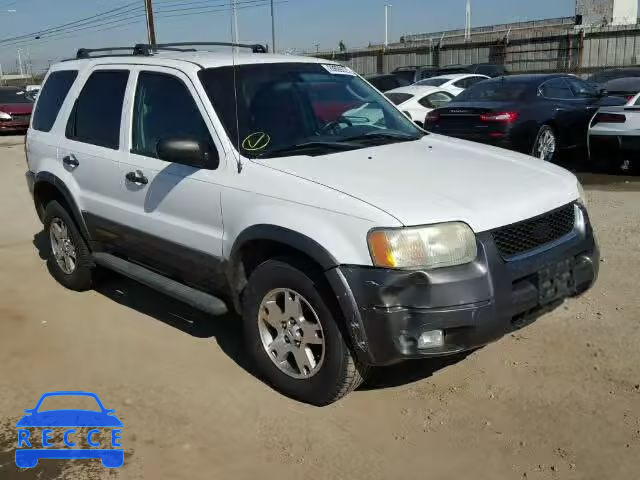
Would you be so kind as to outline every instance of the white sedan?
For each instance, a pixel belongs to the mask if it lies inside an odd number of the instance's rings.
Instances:
[[[415,122],[422,127],[427,113],[448,103],[455,97],[449,92],[438,87],[428,86],[411,85],[411,86],[397,88],[384,93],[395,105]]]
[[[627,105],[601,107],[594,116],[589,124],[588,139],[589,156],[591,163],[599,169],[614,173],[625,172],[635,169],[640,165],[640,109],[640,93],[629,99]]]
[[[476,83],[491,78],[487,76],[476,74],[450,74],[430,78],[416,82],[414,85],[419,86],[428,86],[437,87],[455,96],[459,95],[463,91]]]

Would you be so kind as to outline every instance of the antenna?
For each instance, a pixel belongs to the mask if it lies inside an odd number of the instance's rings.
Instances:
[[[469,41],[471,38],[471,0],[466,0],[465,26],[465,33],[464,35],[465,41]]]

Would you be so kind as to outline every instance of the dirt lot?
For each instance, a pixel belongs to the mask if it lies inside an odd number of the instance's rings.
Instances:
[[[311,407],[286,399],[253,377],[241,349],[237,318],[212,319],[119,276],[107,274],[96,291],[81,294],[68,291],[54,283],[38,253],[43,237],[23,177],[25,166],[20,137],[1,137],[0,142],[0,218],[4,226],[0,234],[0,479],[120,478],[125,479],[205,479],[360,478],[369,480],[394,478],[553,479],[636,479],[640,466],[640,179],[585,176],[591,211],[604,257],[598,284],[586,297],[574,300],[530,326],[464,358],[446,362],[417,362],[378,371],[368,384],[339,403],[325,408]],[[54,390],[83,390],[96,392],[123,422],[123,446],[127,453],[123,469],[106,471],[98,461],[43,461],[34,469],[19,472],[12,461],[17,437],[15,423],[27,408],[32,408],[42,393]]]

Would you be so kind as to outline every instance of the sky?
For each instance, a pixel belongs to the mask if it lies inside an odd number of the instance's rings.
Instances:
[[[72,56],[79,47],[124,46],[146,41],[147,35],[143,11],[127,11],[137,7],[133,0],[0,0],[0,63],[5,73],[16,70],[18,49],[23,60],[31,59],[34,72],[45,69],[49,62]],[[348,48],[384,42],[384,4],[392,3],[389,27],[390,41],[397,41],[402,34],[436,31],[464,27],[466,0],[275,0],[277,50],[315,51],[316,43],[321,51],[336,48],[341,39]],[[227,6],[231,0],[153,0],[156,16],[158,42],[193,41],[229,41],[231,37],[231,14]],[[575,0],[472,0],[472,26],[574,15]],[[238,0],[239,37],[241,41],[271,43],[271,18],[268,3],[261,0]],[[59,31],[37,39],[31,36],[11,41],[6,40],[64,24],[129,4],[134,6],[119,11],[120,15],[105,26],[85,25],[84,29]],[[208,12],[200,13],[203,6],[209,8]],[[137,0],[141,7],[145,0]]]

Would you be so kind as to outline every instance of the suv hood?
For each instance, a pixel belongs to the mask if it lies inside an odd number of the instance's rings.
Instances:
[[[386,212],[405,225],[421,225],[455,220],[466,222],[477,233],[513,223],[541,214],[576,200],[578,196],[577,180],[573,174],[559,167],[528,156],[506,150],[433,134],[417,141],[379,146],[315,157],[295,156],[264,160],[266,166],[312,181],[357,198]]]

